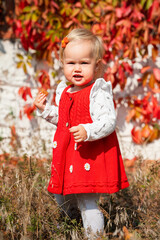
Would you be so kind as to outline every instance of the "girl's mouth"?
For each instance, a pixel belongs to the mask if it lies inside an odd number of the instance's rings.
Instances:
[[[82,75],[74,74],[76,75],[73,75],[74,78],[82,78]]]
[[[74,75],[73,76],[73,77],[76,81],[80,81],[83,77],[84,76],[76,74]]]

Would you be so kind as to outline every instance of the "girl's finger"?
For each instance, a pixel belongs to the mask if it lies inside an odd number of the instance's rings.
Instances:
[[[43,102],[46,98],[45,94],[44,96],[41,96],[38,100],[38,102]]]
[[[73,135],[74,136],[76,137],[79,136],[79,132],[74,132]]]
[[[78,132],[78,131],[77,127],[72,127],[68,130],[72,133]]]
[[[80,136],[74,136],[75,141],[76,140],[80,139]]]
[[[75,139],[75,141],[76,143],[81,142],[83,141],[80,139]]]

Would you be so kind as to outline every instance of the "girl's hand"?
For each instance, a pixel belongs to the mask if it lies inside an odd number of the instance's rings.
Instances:
[[[40,91],[34,101],[34,105],[41,111],[43,112],[45,108],[46,102],[46,95],[43,93],[41,92]]]
[[[77,125],[79,126],[74,126],[69,129],[70,132],[73,133],[74,138],[75,142],[81,142],[87,139],[87,133],[85,129],[82,125]]]

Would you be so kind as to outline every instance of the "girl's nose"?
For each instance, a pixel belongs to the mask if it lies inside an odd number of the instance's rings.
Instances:
[[[80,64],[75,64],[75,71],[81,71],[81,67]]]

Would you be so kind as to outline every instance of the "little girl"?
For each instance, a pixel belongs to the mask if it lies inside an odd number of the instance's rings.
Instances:
[[[62,82],[58,85],[56,93],[56,102],[57,106],[50,106],[46,101],[46,97],[43,93],[39,93],[34,102],[35,105],[38,109],[38,115],[42,117],[51,123],[57,125],[57,129],[54,136],[53,147],[53,157],[51,169],[51,177],[48,188],[48,191],[55,194],[56,199],[59,205],[66,209],[68,204],[73,202],[77,204],[81,212],[83,224],[86,235],[89,239],[94,239],[92,234],[103,233],[104,227],[104,220],[103,215],[99,209],[97,203],[101,193],[114,193],[129,186],[124,167],[115,130],[116,122],[116,116],[113,102],[112,89],[111,83],[106,81],[101,77],[102,73],[103,44],[99,37],[98,37],[91,32],[85,29],[74,29],[62,41],[60,52],[60,59],[63,65],[64,75],[71,85],[67,86],[65,82]]]

